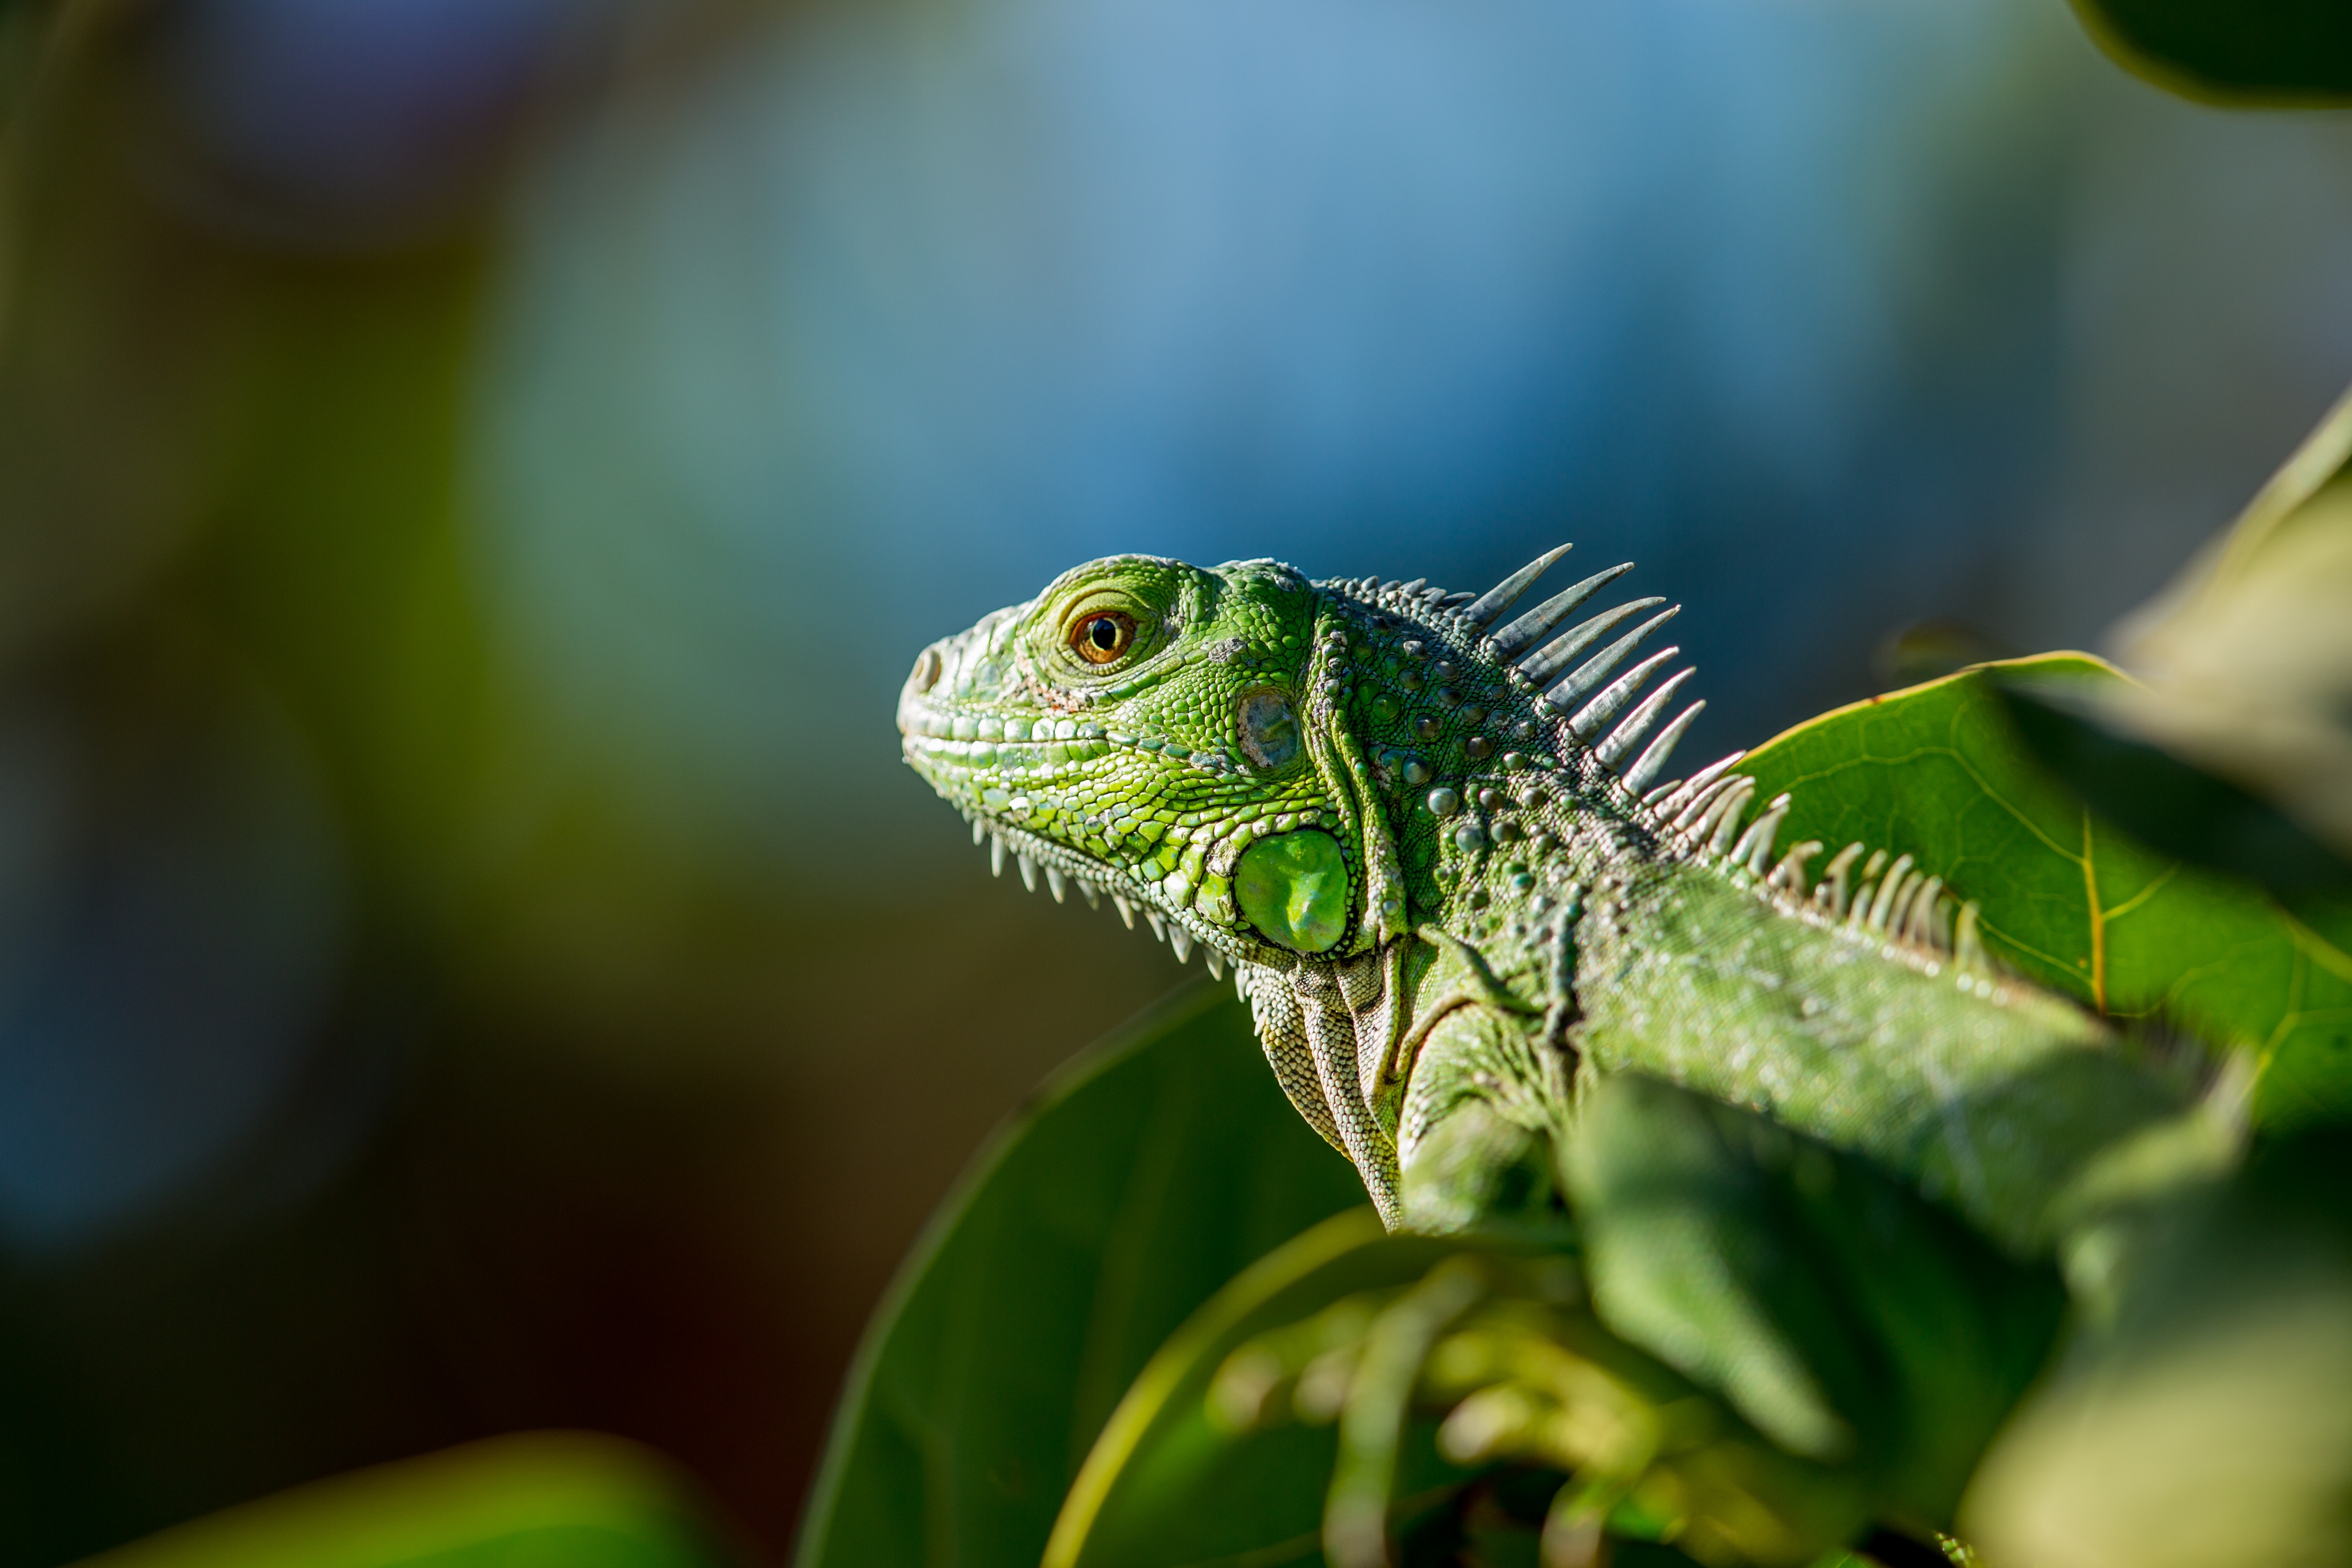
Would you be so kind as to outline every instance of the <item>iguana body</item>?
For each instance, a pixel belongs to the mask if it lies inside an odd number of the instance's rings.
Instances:
[[[1638,1069],[1883,1162],[2019,1254],[2050,1248],[2143,1133],[2158,1139],[2193,1112],[2189,1086],[2141,1063],[2095,1017],[1990,970],[1939,879],[1853,846],[1809,879],[1811,843],[1773,858],[1783,801],[1761,810],[1729,757],[1676,784],[1658,777],[1697,704],[1661,724],[1686,670],[1635,700],[1675,648],[1635,661],[1637,647],[1675,612],[1641,600],[1569,626],[1576,610],[1622,566],[1511,615],[1555,551],[1480,598],[1369,580],[1313,583],[1271,561],[1203,569],[1138,555],[1097,561],[922,654],[899,701],[907,758],[1026,879],[1110,897],[1215,968],[1233,963],[1281,1085],[1304,1116],[1352,1160],[1391,1227],[1453,1230],[1544,1199],[1553,1142],[1572,1133],[1577,1075]]]

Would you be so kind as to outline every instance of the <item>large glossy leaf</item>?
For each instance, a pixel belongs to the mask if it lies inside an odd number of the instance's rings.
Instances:
[[[801,1568],[1034,1568],[1070,1481],[1116,1404],[1155,1350],[1198,1306],[1253,1261],[1319,1220],[1364,1201],[1354,1169],[1314,1135],[1283,1097],[1232,994],[1200,984],[1068,1068],[989,1145],[904,1266],[860,1350],[811,1501],[797,1560]]]
[[[723,1550],[688,1487],[659,1457],[619,1439],[584,1433],[544,1433],[500,1438],[338,1477],[194,1521],[89,1560],[84,1568],[713,1568],[740,1560]]]
[[[2077,11],[2094,37],[2124,67],[2186,96],[2225,104],[2329,106],[2352,103],[2352,10],[2336,0],[2075,0]]]
[[[2352,955],[2287,913],[2260,889],[2167,860],[2098,820],[2042,776],[2011,733],[1995,684],[2024,678],[2050,687],[2118,681],[2115,670],[2087,655],[2058,654],[1994,665],[1833,711],[1772,740],[1744,763],[1765,797],[1791,791],[1795,801],[1780,841],[1817,839],[1833,848],[1853,841],[1909,855],[1980,908],[1988,948],[2018,973],[2122,1018],[2167,1016],[2217,1043],[2251,1048],[2259,1068],[2254,1115],[2268,1125],[2352,1112]]]

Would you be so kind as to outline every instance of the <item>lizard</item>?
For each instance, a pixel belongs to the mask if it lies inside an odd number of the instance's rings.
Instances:
[[[1278,1082],[1307,1121],[1352,1162],[1389,1226],[1443,1234],[1546,1197],[1553,1146],[1572,1125],[1579,1075],[1646,1071],[1882,1162],[2020,1256],[2053,1249],[2131,1148],[2178,1131],[2202,1109],[2197,1083],[2129,1049],[2105,1021],[2002,972],[1987,959],[1973,907],[1910,858],[1849,844],[1809,877],[1820,842],[1774,851],[1789,798],[1758,804],[1735,752],[1678,779],[1663,776],[1704,700],[1670,710],[1694,670],[1680,668],[1641,694],[1681,650],[1640,651],[1680,608],[1643,596],[1575,620],[1631,563],[1608,568],[1521,608],[1564,544],[1476,595],[1370,578],[1314,581],[1270,559],[1202,568],[1144,554],[1092,561],[919,655],[898,704],[904,757],[1028,885],[1101,900],[1220,974],[1231,965]]]

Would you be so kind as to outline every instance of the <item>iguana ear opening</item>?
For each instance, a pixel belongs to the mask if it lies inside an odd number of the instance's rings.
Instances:
[[[1307,695],[1304,729],[1310,757],[1341,819],[1341,833],[1351,841],[1360,870],[1360,903],[1354,938],[1340,950],[1343,955],[1364,952],[1407,934],[1411,929],[1395,839],[1381,803],[1373,773],[1334,695],[1343,688],[1331,661],[1344,630],[1327,614],[1318,616],[1305,689]]]

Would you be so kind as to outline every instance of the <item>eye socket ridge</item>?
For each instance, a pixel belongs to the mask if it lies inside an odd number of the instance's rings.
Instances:
[[[1116,609],[1092,609],[1075,616],[1068,630],[1068,644],[1080,658],[1092,665],[1104,666],[1119,661],[1134,647],[1138,624],[1132,616]]]

